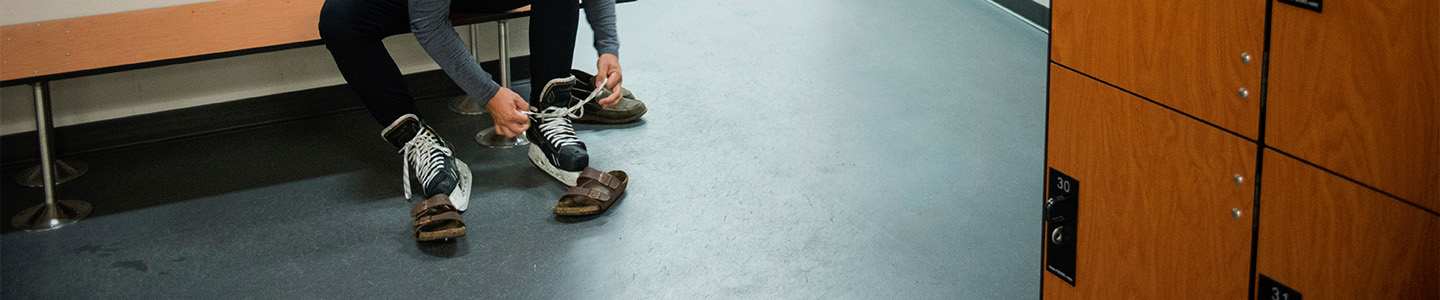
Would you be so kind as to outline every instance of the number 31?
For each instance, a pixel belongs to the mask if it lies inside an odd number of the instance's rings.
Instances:
[[[1271,299],[1274,300],[1288,300],[1288,293],[1281,293],[1279,289],[1274,287],[1272,287],[1272,294],[1273,292]]]

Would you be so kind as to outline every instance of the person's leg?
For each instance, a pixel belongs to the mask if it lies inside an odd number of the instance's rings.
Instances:
[[[555,79],[569,77],[574,54],[576,35],[579,18],[579,2],[574,0],[533,0],[529,34],[530,58],[529,66],[532,87],[531,104],[537,105],[545,83]],[[565,105],[563,102],[555,105]]]
[[[412,227],[418,240],[424,241],[455,238],[466,235],[466,228],[458,212],[467,209],[470,184],[470,172],[463,162],[454,158],[448,144],[417,116],[418,112],[415,102],[406,89],[404,78],[382,42],[385,37],[410,32],[407,0],[327,0],[321,11],[319,29],[323,41],[331,53],[342,75],[376,120],[385,128],[381,130],[381,137],[400,150],[404,163],[402,176],[405,198],[410,198],[410,182],[415,181],[420,183],[426,199],[419,202],[410,215],[416,219]]]
[[[368,109],[377,122],[384,126],[407,114],[419,114],[414,100],[408,92],[403,76],[381,41],[386,37],[410,32],[407,0],[327,0],[324,4],[320,15],[319,30],[322,40],[331,53],[342,75]]]
[[[588,150],[576,134],[571,123],[569,109],[574,103],[571,96],[571,90],[576,84],[576,79],[569,74],[574,53],[576,29],[578,25],[579,3],[574,0],[535,0],[532,5],[532,12],[529,35],[531,82],[532,92],[529,104],[540,112],[533,117],[530,127],[526,132],[526,138],[532,142],[528,156],[536,166],[568,185],[574,186],[580,171],[588,166]]]

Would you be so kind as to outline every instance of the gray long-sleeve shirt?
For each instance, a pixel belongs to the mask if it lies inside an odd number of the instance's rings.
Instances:
[[[473,58],[448,19],[451,0],[409,0],[409,14],[411,29],[424,50],[441,68],[450,77],[468,94],[482,105],[494,96],[501,88],[480,66]],[[582,3],[589,24],[594,32],[594,46],[599,54],[613,54],[618,56],[619,45],[614,8],[615,0],[587,0]],[[460,1],[484,1],[482,0],[456,0]]]

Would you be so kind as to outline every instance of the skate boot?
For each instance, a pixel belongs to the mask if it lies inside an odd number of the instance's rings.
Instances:
[[[411,181],[419,182],[427,200],[433,199],[440,195],[444,195],[457,211],[464,211],[468,206],[471,183],[471,173],[466,164],[453,156],[452,150],[431,128],[423,123],[413,114],[407,114],[397,119],[382,131],[382,137],[396,147],[404,157],[403,172],[405,195],[407,201],[412,198]]]
[[[574,75],[566,78],[554,79],[545,84],[539,98],[534,101],[534,109],[539,111],[531,116],[531,124],[525,135],[531,144],[528,155],[532,162],[542,170],[569,186],[575,185],[581,171],[588,167],[588,154],[584,143],[579,140],[575,133],[571,122],[571,118],[579,118],[584,112],[580,109],[583,103],[572,103],[571,90],[578,82]]]

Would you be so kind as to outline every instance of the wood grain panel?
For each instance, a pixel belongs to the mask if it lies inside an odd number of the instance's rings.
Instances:
[[[1077,244],[1076,283],[1073,287],[1048,272],[1044,277],[1044,299],[1244,299],[1247,289],[1252,226],[1248,212],[1253,205],[1254,187],[1250,181],[1255,170],[1256,144],[1052,64],[1050,70],[1051,79],[1047,165],[1073,177],[1080,182]],[[1233,218],[1232,209],[1239,208],[1245,216]],[[1247,179],[1241,184],[1234,183],[1237,173]]]
[[[1055,0],[1052,7],[1051,60],[1253,139],[1258,136],[1262,56],[1266,0],[1165,1],[1106,0],[1067,1]],[[1237,94],[1241,87],[1251,91],[1249,98],[1243,99]],[[1248,64],[1241,61],[1241,53],[1249,53],[1253,60]]]
[[[0,27],[0,62],[0,80],[6,80],[207,54],[315,40],[319,39],[318,30],[319,11],[325,0],[224,0],[219,1],[42,22],[20,24]]]
[[[1440,208],[1440,129],[1440,0],[1388,0],[1384,1],[1326,1],[1322,14],[1278,3],[1273,11],[1271,68],[1267,115],[1267,143],[1277,149],[1434,210]]]
[[[1440,299],[1440,216],[1436,216],[1267,149],[1264,161],[1257,271],[1301,293],[1305,299]],[[1330,12],[1330,2],[1326,2],[1325,12]]]

